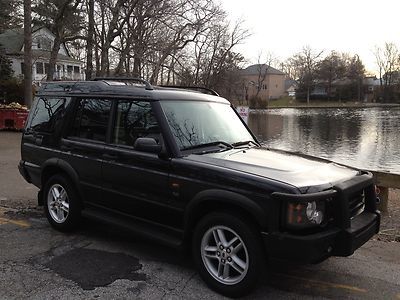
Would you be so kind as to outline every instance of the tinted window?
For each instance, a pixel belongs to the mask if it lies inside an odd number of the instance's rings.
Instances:
[[[69,102],[69,99],[61,98],[36,98],[30,112],[27,129],[40,132],[49,132],[53,131],[56,124],[61,118],[63,114],[65,108]]]
[[[113,143],[132,146],[137,138],[142,137],[147,137],[154,138],[158,143],[160,140],[160,130],[151,108],[150,102],[136,101],[118,101],[116,120],[113,133]]]
[[[75,116],[70,133],[70,137],[71,136],[99,141],[105,141],[110,113],[111,107],[111,100],[95,99],[83,99],[79,101]]]

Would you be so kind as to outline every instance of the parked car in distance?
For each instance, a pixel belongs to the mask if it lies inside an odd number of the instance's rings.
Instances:
[[[20,172],[27,181],[40,188],[38,203],[43,206],[49,223],[57,230],[69,231],[78,227],[82,216],[113,224],[167,245],[177,247],[189,246],[199,273],[208,286],[225,296],[236,297],[249,293],[267,268],[266,260],[272,258],[291,260],[304,263],[320,262],[331,256],[349,256],[379,231],[380,215],[376,207],[375,187],[370,173],[336,164],[325,160],[266,148],[261,145],[227,100],[213,93],[203,93],[190,89],[158,87],[139,79],[117,79],[113,78],[82,82],[47,82],[39,89],[32,106],[22,138]]]

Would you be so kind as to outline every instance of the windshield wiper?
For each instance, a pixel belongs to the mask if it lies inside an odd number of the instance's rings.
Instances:
[[[251,144],[256,145],[254,146],[259,146],[259,144],[252,140],[248,140],[250,141],[244,141],[233,143],[232,146],[234,146],[236,149],[236,147],[245,146],[245,145],[248,146]]]
[[[180,150],[188,150],[204,148],[216,146],[223,147],[223,150],[229,150],[234,148],[234,146],[226,142],[222,141],[216,141],[212,142],[189,146],[182,149]],[[222,149],[217,149],[220,150]],[[209,152],[211,151],[206,151]]]

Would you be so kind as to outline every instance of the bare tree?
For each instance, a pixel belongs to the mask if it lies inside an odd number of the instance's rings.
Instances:
[[[293,66],[297,69],[296,72],[298,74],[299,86],[304,89],[306,94],[307,104],[311,103],[310,102],[310,97],[311,91],[314,85],[319,62],[324,51],[318,51],[316,52],[309,47],[311,46],[304,46],[302,51],[294,55],[291,59]]]
[[[31,0],[24,0],[24,101],[26,106],[30,107],[32,103],[32,32],[31,25],[32,21],[31,16]]]
[[[383,96],[384,100],[389,100],[390,94],[390,90],[393,83],[394,75],[399,72],[400,68],[400,52],[397,46],[393,43],[385,43],[383,48],[376,46],[374,53],[379,71],[380,85],[381,89],[383,92]]]
[[[333,82],[337,80],[344,79],[347,74],[346,74],[348,67],[350,59],[349,55],[343,53],[341,54],[333,50],[328,56],[321,60],[318,66],[316,77],[325,83],[326,88],[329,99],[332,95],[332,86]]]
[[[52,80],[55,70],[58,55],[60,48],[63,43],[74,41],[78,39],[87,39],[79,32],[83,29],[82,20],[82,0],[36,0],[33,9],[36,17],[35,22],[41,25],[44,25],[51,30],[55,37],[52,43],[52,46],[50,51],[49,66],[47,73],[47,80]]]
[[[261,51],[258,56],[257,67],[257,78],[255,84],[256,92],[255,97],[258,97],[260,93],[264,86],[266,88],[267,82],[266,84],[265,80],[271,68],[275,63],[276,62],[276,58],[273,53],[269,52],[265,55],[263,55]]]
[[[95,24],[94,15],[94,0],[89,0],[87,1],[88,13],[88,25],[86,49],[86,70],[85,72],[86,76],[86,80],[90,80],[92,76],[93,72],[93,62],[94,38],[94,33],[95,35],[94,28]]]
[[[0,19],[0,32],[2,32],[7,29],[12,29],[18,27],[20,27],[23,21],[23,16],[21,12],[22,8],[22,1],[16,0],[1,0]]]

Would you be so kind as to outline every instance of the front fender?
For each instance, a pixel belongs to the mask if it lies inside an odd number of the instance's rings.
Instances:
[[[254,218],[257,223],[263,228],[267,228],[267,215],[264,209],[254,201],[250,199],[243,195],[233,192],[224,190],[214,189],[210,189],[199,193],[190,201],[186,208],[185,212],[184,221],[185,231],[193,226],[197,219],[196,217],[198,212],[202,210],[202,206],[212,204],[213,202],[217,205],[218,204],[228,204],[235,208],[243,209],[247,214],[251,214]]]

